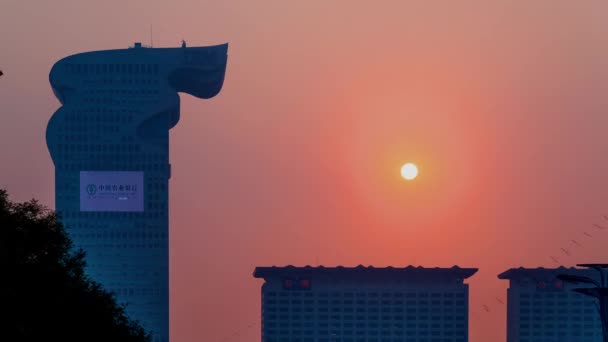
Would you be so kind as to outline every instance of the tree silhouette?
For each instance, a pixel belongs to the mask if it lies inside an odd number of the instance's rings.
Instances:
[[[86,276],[83,269],[85,264],[83,251],[74,249],[56,213],[40,205],[36,200],[20,203],[11,202],[6,191],[0,188],[0,341],[61,341],[66,342],[79,341],[128,341],[150,341],[150,335],[136,322],[128,318],[122,306],[117,304],[115,296]]]

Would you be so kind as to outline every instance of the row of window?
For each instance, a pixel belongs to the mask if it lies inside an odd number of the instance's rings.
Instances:
[[[129,100],[123,98],[119,99],[108,98],[90,97],[86,97],[82,99],[82,103],[99,105],[101,104],[105,105],[122,106],[136,106],[147,105],[152,104],[158,102],[157,97],[152,100],[143,100],[141,99],[133,100],[130,97]]]
[[[153,296],[157,297],[163,294],[160,288],[112,288],[111,291],[115,292],[117,295],[133,297],[134,296]]]
[[[93,74],[110,73],[145,74],[158,74],[159,70],[159,64],[66,64],[65,67],[66,71],[70,73],[81,74]]]
[[[128,217],[127,215],[135,215],[129,217],[136,218],[144,218],[157,219],[160,217],[165,217],[166,215],[163,208],[158,213],[142,212],[132,212],[128,213],[124,212],[114,212],[98,211],[100,212],[62,211],[60,216],[67,219],[72,218],[99,218],[97,219],[108,218],[113,219],[122,218],[124,219]],[[65,196],[64,199],[74,202],[79,200],[79,196]]]
[[[572,308],[570,309],[564,308],[556,310],[552,309],[546,309],[536,308],[532,309],[526,308],[520,308],[519,313],[521,315],[533,313],[538,314],[544,314],[542,313],[550,314],[557,313],[555,314],[567,315],[568,313],[575,314],[579,315],[584,313],[589,314],[595,313],[598,311],[595,309],[591,309],[591,308],[583,310],[579,308]]]
[[[415,307],[406,309],[398,307],[393,308],[387,307],[380,308],[376,307],[342,308],[335,307],[331,308],[324,307],[320,307],[316,309],[311,306],[306,307],[270,307],[264,308],[264,312],[272,313],[277,312],[291,312],[296,313],[305,312],[334,313],[338,313],[342,312],[347,313],[381,313],[385,314],[396,313],[403,313],[414,314],[416,313],[425,314],[429,313],[434,314],[445,314],[464,311],[462,309],[446,308],[433,308],[421,307],[417,308]]]
[[[362,306],[367,305],[367,306],[374,305],[374,306],[381,305],[388,306],[392,305],[397,306],[403,306],[404,304],[410,306],[420,305],[429,306],[427,305],[436,306],[463,306],[466,304],[464,300],[429,300],[405,300],[407,301],[399,300],[390,301],[388,300],[377,301],[379,300],[334,300],[330,301],[321,299],[317,299],[316,302],[319,305],[334,305],[349,306],[358,305]],[[278,304],[285,305],[297,305],[306,304],[313,305],[313,299],[303,300],[295,299],[289,300],[285,299],[281,300],[267,299],[265,301],[265,305],[274,305]]]
[[[106,133],[118,133],[121,127],[120,124],[125,128],[132,129],[133,125],[125,125],[132,123],[126,119],[123,122],[115,124],[109,123],[101,123],[101,122],[91,125],[85,125],[81,124],[75,125],[62,125],[58,130],[59,134],[56,136],[64,136],[66,141],[74,143],[85,142],[88,140],[93,141],[99,141],[101,135],[105,136]],[[88,132],[85,134],[74,134],[79,132]],[[90,133],[95,133],[98,135],[94,136]]]
[[[95,145],[84,144],[74,151],[70,151],[70,153],[62,152],[64,153],[58,153],[57,158],[59,160],[63,160],[75,162],[78,157],[86,165],[94,164],[97,162],[104,162],[108,163],[119,162],[129,165],[130,170],[123,169],[123,171],[128,171],[133,170],[134,167],[133,162],[143,163],[147,166],[142,169],[137,169],[133,171],[141,170],[146,171],[153,169],[155,164],[162,165],[157,163],[159,161],[148,160],[139,154],[115,153],[104,151],[99,151],[101,148]],[[128,153],[132,151],[124,151]],[[129,147],[128,150],[132,150]],[[163,165],[167,165],[165,162]]]
[[[108,133],[117,133],[121,131],[121,128],[125,128],[130,130],[134,129],[132,125],[125,125],[130,122],[124,121],[126,122],[122,122],[122,127],[118,125],[108,125],[99,123],[95,125],[91,126],[79,125],[78,126],[66,127],[59,130],[60,133],[69,132],[70,134],[66,135],[66,141],[71,142],[100,141],[100,136],[104,136]],[[87,132],[87,135],[82,135],[72,134],[75,132]],[[96,136],[92,136],[91,132],[92,133],[96,133]]]
[[[94,79],[86,79],[82,80],[82,84],[88,87],[97,88],[107,86],[128,86],[130,87],[134,85],[155,85],[160,82],[156,79],[149,79],[145,78],[137,79],[139,78],[131,79],[123,78],[119,79],[105,78],[96,78]]]
[[[465,324],[459,324],[445,323],[441,324],[435,323],[431,324],[421,323],[418,324],[414,323],[408,323],[406,324],[402,322],[384,323],[366,322],[359,322],[355,323],[351,322],[343,322],[337,321],[332,323],[322,322],[318,322],[317,326],[325,329],[329,328],[338,329],[343,328],[347,329],[358,328],[376,328],[389,329],[393,328],[400,329],[406,328],[411,329],[415,329],[417,326],[422,328],[443,329],[451,330],[452,329],[465,329]],[[274,322],[268,322],[264,323],[264,327],[269,327],[273,328],[277,327],[284,328],[294,327],[301,328],[311,328],[315,326],[314,321],[297,321],[292,322],[282,322],[278,323]]]
[[[87,139],[98,142],[99,138],[91,139],[90,134],[84,135],[78,135],[78,132],[95,132],[118,131],[119,128],[133,129],[133,125],[131,125],[133,118],[125,116],[115,123],[106,119],[102,121],[98,119],[97,122],[93,122],[85,124],[82,122],[72,124],[66,123],[59,129],[58,140],[60,140],[59,136],[70,137],[85,137],[82,139],[71,139],[71,141],[86,141]],[[70,141],[68,138],[66,141]]]
[[[85,112],[79,115],[80,114],[65,115],[63,118],[64,123],[63,126],[68,128],[73,127],[84,126],[84,124],[89,122],[97,124],[103,122],[131,122],[132,120],[133,113],[129,113],[117,111],[109,111],[101,113],[102,112]]]
[[[580,300],[572,301],[565,301],[561,300],[557,301],[553,300],[551,301],[544,301],[546,302],[536,301],[532,302],[528,301],[522,301],[520,302],[520,306],[524,307],[533,306],[542,306],[546,307],[555,306],[577,306],[594,305],[594,301],[584,301]]]
[[[404,336],[404,334],[408,336],[426,336],[463,337],[467,335],[464,331],[438,330],[434,331],[422,330],[375,330],[371,329],[367,330],[345,330],[341,331],[323,330],[316,331],[310,330],[284,330],[266,329],[264,335],[272,336],[273,335],[302,336],[310,336],[314,335],[323,336],[351,336],[355,335],[360,336]]]
[[[152,172],[157,171],[161,174],[168,174],[169,168],[169,164],[130,164],[129,167],[133,170],[140,170],[144,169],[148,172]],[[98,161],[93,163],[87,162],[86,166],[90,168],[97,168],[108,167],[115,168],[119,167],[124,168],[125,164],[115,160],[104,160],[98,159]],[[81,171],[84,164],[80,163],[75,164],[71,163],[59,163],[55,166],[57,170],[74,172]]]
[[[141,169],[141,171],[147,171],[154,167],[158,162],[162,162],[166,167],[167,155],[148,155],[140,153],[136,153],[140,148],[140,144],[134,144],[126,143],[121,145],[116,145],[116,147],[121,146],[121,151],[115,151],[112,147],[115,145],[87,144],[57,144],[62,147],[58,149],[61,154],[58,157],[63,160],[66,155],[69,157],[74,158],[73,153],[82,152],[92,154],[94,153],[98,155],[93,155],[97,160],[110,161],[130,161],[134,162],[145,163],[148,168],[146,169]],[[85,158],[88,163],[90,158]]]
[[[598,324],[569,324],[571,325],[565,324],[554,324],[548,323],[543,325],[539,324],[535,324],[531,325],[525,324],[520,325],[520,329],[523,331],[531,330],[540,331],[547,328],[547,332],[551,331],[556,330],[580,331],[584,329],[589,330],[589,329],[596,330],[601,326]]]
[[[554,336],[554,338],[543,339],[538,337],[537,338],[529,339],[525,338],[521,338],[517,341],[522,342],[561,342],[560,340],[556,340]],[[596,339],[588,339],[590,338],[584,339],[580,338],[575,341],[577,342],[601,342],[601,338],[600,340]]]
[[[352,292],[309,292],[301,294],[297,292],[283,291],[278,292],[274,291],[268,291],[263,294],[264,296],[275,297],[277,296],[286,297],[290,296],[297,297],[301,295],[308,297],[315,296],[321,298],[327,298],[331,297],[333,298],[340,297],[349,298],[358,297],[381,298],[404,298],[440,298],[442,297],[449,298],[455,297],[458,298],[464,298],[466,293],[460,292],[448,292],[442,293],[432,292],[434,293],[420,292],[359,292],[356,293]]]
[[[73,122],[77,123],[90,121],[89,118],[110,118],[114,117],[116,120],[126,114],[134,114],[140,112],[133,109],[124,108],[116,109],[101,107],[88,107],[84,108],[80,108],[79,111],[73,110],[63,115],[63,122]],[[100,113],[98,114],[85,114],[87,113]],[[111,114],[118,114],[114,116]]]
[[[354,338],[348,337],[342,338],[337,336],[317,338],[309,337],[276,337],[272,336],[268,337],[264,336],[263,342],[467,342],[467,339],[462,337],[446,338],[430,338],[424,337],[418,338],[414,336],[408,336],[396,338],[358,337]],[[523,340],[520,342],[532,342],[527,340]],[[586,340],[581,342],[595,342]],[[540,341],[533,341],[536,342],[542,342]]]
[[[140,232],[102,232],[104,233],[90,234],[92,233],[80,234],[72,234],[72,236],[76,238],[107,239],[111,240],[120,239],[124,240],[126,239],[130,240],[137,239],[159,239],[164,240],[168,234],[164,233]]]
[[[167,246],[158,243],[150,244],[80,244],[79,246],[86,250],[91,250],[95,248],[101,248],[106,249],[110,248],[123,249],[151,249],[166,248]]]
[[[92,88],[94,89],[85,90],[84,94],[95,96],[112,95],[135,96],[139,95],[143,96],[147,96],[155,94],[159,94],[159,90],[155,88],[137,88],[133,89],[129,88],[121,89],[114,89],[112,88],[108,89],[104,89]]]
[[[79,223],[78,219],[88,220],[93,219],[110,219],[114,220],[119,219],[129,219],[135,228],[141,228],[152,229],[157,228],[153,221],[152,224],[147,223],[142,220],[146,218],[143,213],[135,212],[102,211],[80,211],[64,210],[59,212],[59,215],[63,218],[70,218],[76,220],[69,223],[76,224],[82,228],[101,229],[106,228],[89,224],[89,222]],[[166,208],[165,201],[160,201],[160,208],[162,209]],[[64,196],[59,198],[77,200],[79,199],[74,199],[74,196]],[[112,222],[110,220],[110,224],[115,223],[124,225],[124,222],[120,222],[116,221]],[[147,196],[145,201],[148,201]],[[136,221],[132,219],[138,219]]]
[[[531,298],[538,299],[557,298],[564,299],[571,298],[576,299],[580,299],[584,296],[583,295],[576,293],[570,293],[566,291],[560,292],[562,291],[558,292],[544,292],[526,293],[522,293],[518,296],[523,299]]]
[[[84,143],[80,144],[66,143],[58,143],[57,146],[58,152],[98,152],[102,153],[115,152],[138,152],[142,149],[140,144],[88,144]],[[154,160],[157,158],[148,158],[144,155],[139,154],[137,155],[133,155],[130,157],[137,158],[143,160],[149,159],[150,160]],[[78,140],[87,138],[87,135],[72,135],[70,139],[74,139]],[[68,138],[66,135],[66,141]]]
[[[587,332],[580,332],[570,331],[569,333],[565,331],[547,331],[543,333],[536,332],[534,333],[524,332],[520,332],[519,336],[524,337],[534,336],[541,337],[564,337],[568,335],[577,337],[578,336],[592,337],[593,336],[602,336],[601,330],[597,332],[585,331]],[[598,330],[598,327],[595,327],[594,330]]]
[[[545,321],[549,322],[562,321],[566,321],[571,320],[577,322],[584,320],[587,321],[592,321],[596,320],[597,316],[572,316],[568,318],[568,316],[531,316],[524,315],[520,317],[520,321]]]
[[[380,316],[376,315],[343,315],[345,316],[337,315],[302,315],[296,314],[286,315],[278,315],[270,313],[264,315],[264,321],[283,320],[281,321],[290,320],[318,320],[322,321],[327,320],[354,321],[375,321],[379,320],[388,321],[392,320],[401,321],[405,320],[408,321],[426,321],[430,320],[434,321],[438,321],[442,320],[447,321],[466,321],[466,316],[459,315],[455,316],[451,315],[439,316],[411,315],[407,316],[397,315],[396,316],[384,315]]]
[[[127,79],[129,78],[114,79],[108,78],[110,79],[90,79],[84,80],[85,89],[84,92],[90,94],[96,94],[105,93],[108,91],[122,91],[122,89],[115,89],[116,86],[120,87],[124,87],[128,89],[139,88],[142,86],[158,86],[160,80],[156,79],[143,78]],[[105,86],[112,86],[112,88],[102,88]],[[138,86],[133,88],[133,85]]]

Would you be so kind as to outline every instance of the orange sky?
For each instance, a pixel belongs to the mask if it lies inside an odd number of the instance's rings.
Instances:
[[[497,280],[495,275],[513,266],[554,266],[549,256],[557,256],[566,266],[581,262],[604,262],[606,235],[591,226],[608,213],[608,91],[608,23],[605,19],[608,4],[602,1],[305,1],[91,1],[61,0],[33,2],[4,0],[0,14],[0,68],[6,73],[0,80],[0,182],[18,201],[34,197],[53,207],[53,167],[44,142],[46,123],[59,104],[48,85],[48,73],[53,63],[66,55],[84,51],[127,47],[135,41],[148,42],[152,23],[155,46],[178,46],[183,37],[190,46],[230,42],[229,63],[224,90],[215,98],[205,102],[182,94],[182,120],[171,132],[171,306],[172,341],[217,341],[239,330],[229,341],[259,341],[260,281],[251,277],[255,265],[404,265],[480,267],[480,272],[471,279],[471,342],[505,341],[505,308],[496,298],[505,299],[506,283]],[[414,182],[403,182],[398,171],[404,161],[418,162],[421,176]],[[573,256],[564,256],[559,247],[568,248]],[[594,235],[595,241],[584,236],[584,230]],[[579,241],[584,247],[573,246],[571,239]]]

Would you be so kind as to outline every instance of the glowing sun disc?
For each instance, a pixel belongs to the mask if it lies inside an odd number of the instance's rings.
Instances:
[[[401,168],[401,175],[404,179],[408,180],[412,180],[416,178],[418,174],[418,169],[416,165],[412,163],[405,163]]]

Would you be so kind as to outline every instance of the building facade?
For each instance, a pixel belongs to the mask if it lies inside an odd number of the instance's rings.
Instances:
[[[598,280],[598,274],[595,270],[559,267],[554,269],[536,268],[516,268],[510,269],[499,275],[499,279],[509,280],[509,287],[507,291],[507,342],[603,342],[601,324],[595,299],[572,291],[573,288],[587,287],[583,284],[572,285],[559,280],[555,277],[560,274],[583,276]]]
[[[169,216],[168,189],[171,167],[169,160],[169,130],[179,122],[180,102],[178,92],[184,92],[200,98],[211,98],[219,92],[223,83],[227,60],[227,45],[188,48],[183,44],[181,48],[148,48],[136,43],[132,48],[82,53],[63,58],[52,67],[49,78],[52,89],[62,105],[54,114],[48,123],[46,139],[55,170],[56,208],[76,246],[86,250],[87,272],[92,278],[116,293],[119,302],[127,304],[127,313],[153,334],[153,341],[167,342],[169,334]]]
[[[409,266],[404,268],[344,267],[256,267],[254,277],[266,280],[262,286],[262,342],[328,342],[332,341],[349,342],[464,342],[468,341],[468,285],[463,282],[478,270],[471,268],[426,268]]]

